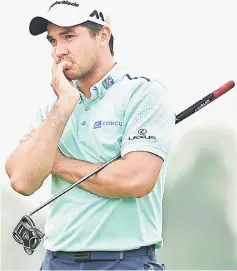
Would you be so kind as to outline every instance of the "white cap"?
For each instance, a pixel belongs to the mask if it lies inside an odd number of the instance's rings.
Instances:
[[[110,20],[110,16],[100,9],[96,8],[92,1],[88,0],[78,0],[72,2],[68,1],[57,1],[52,4],[49,8],[48,13],[44,16],[37,16],[31,20],[29,29],[31,34],[35,36],[43,33],[47,31],[47,24],[51,23],[61,27],[69,27],[73,26],[78,25],[87,21],[95,22],[96,23],[111,28]]]

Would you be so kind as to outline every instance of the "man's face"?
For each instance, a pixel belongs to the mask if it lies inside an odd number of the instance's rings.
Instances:
[[[92,73],[95,69],[98,63],[99,45],[100,43],[99,36],[93,37],[90,32],[88,28],[82,26],[66,27],[60,27],[52,24],[48,24],[48,34],[47,38],[51,44],[52,48],[52,55],[57,63],[64,60],[70,61],[73,64],[70,69],[65,69],[64,73],[67,78],[71,80],[78,80],[84,78],[88,75]]]

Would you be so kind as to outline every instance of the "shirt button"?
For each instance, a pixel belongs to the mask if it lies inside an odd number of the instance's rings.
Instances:
[[[88,111],[91,109],[88,107],[86,107],[85,110]]]
[[[84,121],[81,123],[84,127],[86,125],[86,121]]]

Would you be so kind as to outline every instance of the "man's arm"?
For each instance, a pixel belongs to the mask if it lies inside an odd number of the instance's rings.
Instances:
[[[74,109],[77,103],[79,96],[77,89],[74,89],[64,76],[63,70],[67,62],[63,62],[57,65],[59,66],[54,65],[53,80],[52,86],[58,98],[54,106],[48,116],[38,129],[26,140],[23,140],[13,153],[9,157],[6,162],[5,167],[7,173],[10,179],[11,185],[16,192],[27,196],[32,194],[39,188],[50,173],[52,169],[57,148],[58,148],[58,144],[66,124]]]
[[[67,101],[58,101],[55,105],[47,118],[29,139],[21,143],[6,161],[6,171],[10,179],[11,185],[15,191],[26,196],[33,194],[37,190],[38,190],[51,171],[53,166],[55,155],[58,145],[60,139],[66,124],[74,108],[75,102],[71,101]]]
[[[146,84],[143,89],[139,89],[133,96],[127,106],[123,122],[124,130],[121,149],[121,155],[123,159],[113,162],[97,174],[90,179],[82,183],[81,187],[90,192],[101,196],[110,197],[142,197],[151,192],[158,178],[162,165],[168,154],[175,123],[175,114],[166,91],[159,83]],[[66,158],[57,151],[53,172],[73,183],[77,181],[99,167],[99,164],[95,165],[85,162]]]
[[[131,197],[138,198],[142,197],[151,192],[157,180],[163,161],[161,158],[151,153],[145,152],[133,152],[125,155],[124,158],[113,162],[98,173],[94,175],[89,179],[81,184],[80,187],[94,194],[105,197],[118,198]],[[87,162],[71,159],[64,156],[58,150],[55,161],[52,173],[57,174],[72,183],[76,182],[80,179],[89,174],[100,166],[100,164],[92,164]]]

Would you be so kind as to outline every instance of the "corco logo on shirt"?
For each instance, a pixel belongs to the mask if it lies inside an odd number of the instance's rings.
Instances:
[[[144,139],[149,139],[147,140],[151,139],[155,140],[157,138],[154,136],[149,136],[147,135],[148,131],[145,129],[140,129],[138,130],[138,134],[137,136],[129,137],[129,140]]]
[[[92,129],[98,129],[103,127],[104,126],[122,126],[122,122],[116,121],[98,121],[94,123],[94,128]]]

